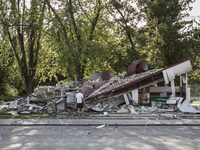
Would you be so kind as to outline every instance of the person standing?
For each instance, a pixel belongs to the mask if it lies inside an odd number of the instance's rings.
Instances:
[[[82,95],[81,90],[79,90],[79,91],[76,95],[76,103],[78,111],[78,115],[80,119],[80,107],[82,111],[82,117],[84,118],[85,117],[84,114],[84,108],[85,102],[83,94]]]

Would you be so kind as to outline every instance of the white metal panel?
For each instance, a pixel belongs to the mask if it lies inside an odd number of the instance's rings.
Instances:
[[[200,113],[200,111],[199,111],[193,107],[190,103],[188,99],[187,99],[178,107],[180,111],[187,113]]]
[[[185,73],[192,71],[192,67],[190,61],[189,60],[185,62],[184,62],[169,68],[170,69],[167,69],[163,71],[162,70],[165,81],[165,84],[168,84],[169,82],[170,81],[176,78],[174,77],[177,76],[178,76]]]
[[[132,97],[134,101],[138,104],[138,89],[134,90],[132,92]]]
[[[124,94],[123,95],[127,106],[128,105],[130,104],[126,93]]]

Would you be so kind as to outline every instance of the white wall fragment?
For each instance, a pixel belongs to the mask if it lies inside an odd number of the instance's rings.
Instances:
[[[126,93],[124,94],[123,95],[127,106],[128,105],[130,104]]]

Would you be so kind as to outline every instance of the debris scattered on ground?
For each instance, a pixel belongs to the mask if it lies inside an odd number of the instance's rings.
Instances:
[[[101,128],[105,127],[105,123],[104,125],[101,125],[95,128]]]
[[[75,95],[81,88],[86,100],[86,104],[84,108],[87,111],[91,111],[100,113],[106,116],[111,113],[128,113],[137,115],[142,114],[146,114],[172,112],[195,113],[200,113],[200,111],[195,109],[190,103],[189,99],[187,99],[186,93],[188,93],[187,89],[183,87],[179,87],[175,90],[180,90],[177,96],[173,95],[171,89],[176,88],[177,87],[153,87],[152,85],[156,83],[164,83],[163,75],[162,73],[164,69],[158,69],[148,70],[148,67],[144,60],[133,61],[127,72],[123,72],[116,75],[110,75],[110,69],[102,72],[96,71],[89,79],[89,81],[75,81],[69,82],[59,83],[54,86],[37,86],[32,94],[27,97],[17,99],[13,101],[6,105],[0,105],[0,111],[12,110],[9,114],[16,115],[25,114],[56,113],[60,115],[68,115],[70,111],[77,111]],[[183,70],[180,74],[188,73]],[[177,67],[177,65],[173,65],[172,68]],[[188,60],[183,62],[184,63],[188,63]],[[176,115],[171,117],[177,118]],[[187,70],[190,70],[190,66],[189,66]],[[102,125],[103,127],[106,125]]]

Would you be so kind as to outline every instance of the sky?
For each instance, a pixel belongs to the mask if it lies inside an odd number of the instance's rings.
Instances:
[[[200,19],[200,0],[196,0],[191,6],[193,6],[193,8],[191,12],[190,11],[190,16],[195,17],[197,20],[197,18]]]

